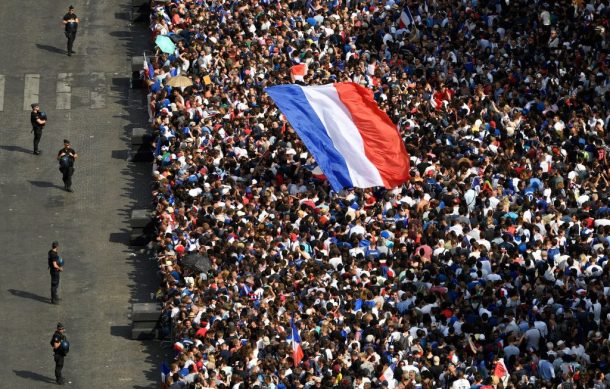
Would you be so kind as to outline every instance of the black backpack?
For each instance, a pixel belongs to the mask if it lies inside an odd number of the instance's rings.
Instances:
[[[60,344],[61,351],[65,357],[68,353],[70,348],[70,345],[66,338],[65,340],[64,338]]]
[[[73,159],[72,158],[69,154],[66,154],[60,158],[59,163],[60,167],[63,168],[67,168],[72,167],[73,163]]]

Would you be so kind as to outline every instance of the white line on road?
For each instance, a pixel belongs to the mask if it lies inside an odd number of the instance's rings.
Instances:
[[[2,112],[4,108],[4,99],[5,81],[5,77],[4,75],[0,75],[0,112]]]
[[[91,73],[92,78],[96,83],[91,91],[90,96],[90,109],[100,109],[105,107],[105,94],[106,82],[105,73],[101,72],[96,73]]]
[[[72,73],[59,73],[57,77],[57,82],[56,93],[57,97],[56,102],[56,109],[61,110],[67,110],[71,109],[71,89]]]
[[[24,98],[23,105],[23,110],[31,110],[31,103],[38,103],[39,97],[40,74],[25,74]]]

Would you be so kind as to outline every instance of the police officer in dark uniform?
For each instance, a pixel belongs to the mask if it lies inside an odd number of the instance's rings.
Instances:
[[[58,289],[59,284],[60,280],[60,272],[63,271],[63,261],[59,255],[59,244],[57,241],[53,241],[51,251],[50,249],[48,253],[48,264],[50,272],[51,278],[51,304],[59,304]]]
[[[71,4],[68,9],[68,13],[65,14],[62,21],[65,26],[65,34],[67,38],[67,55],[70,56],[74,53],[73,48],[73,44],[76,37],[79,21],[74,8]]]
[[[65,329],[62,323],[57,323],[56,331],[54,333],[50,342],[53,349],[55,365],[55,375],[57,384],[61,385],[65,384],[65,380],[62,376],[62,371],[64,363],[64,359],[69,349],[69,345],[66,338],[65,333]]]
[[[69,192],[73,192],[72,185],[72,176],[74,173],[74,163],[78,156],[76,152],[71,146],[70,141],[64,138],[64,147],[59,150],[57,158],[60,164],[59,169],[62,174],[62,179],[64,183],[64,189]]]
[[[30,105],[32,109],[31,115],[32,133],[34,134],[33,145],[33,155],[40,155],[41,151],[38,147],[42,134],[43,129],[46,124],[47,120],[46,114],[40,111],[39,103],[34,103]]]

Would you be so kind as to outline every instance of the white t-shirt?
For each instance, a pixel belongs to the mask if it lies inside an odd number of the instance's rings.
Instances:
[[[551,22],[551,16],[549,12],[550,11],[545,10],[541,12],[540,17],[544,26],[550,26]]]
[[[470,382],[467,379],[463,378],[461,379],[459,379],[453,382],[451,389],[469,389],[471,386]]]

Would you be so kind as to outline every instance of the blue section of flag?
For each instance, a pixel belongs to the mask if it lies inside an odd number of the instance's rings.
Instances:
[[[154,77],[154,68],[150,60],[147,59],[146,61],[148,73],[148,77],[149,79],[153,79]]]
[[[166,376],[171,372],[171,371],[168,364],[165,362],[163,362],[160,367],[162,381],[165,381]]]
[[[410,24],[412,24],[414,23],[414,19],[410,10],[408,6],[405,7],[405,12],[410,22]]]
[[[292,317],[291,319],[291,325],[292,341],[299,344],[301,343],[301,339],[296,326]]]
[[[317,115],[303,92],[302,88],[297,85],[289,84],[271,87],[265,89],[296,131],[316,160],[333,188],[338,191],[345,187],[353,187],[345,159],[333,145],[332,141],[327,132],[325,127]]]

